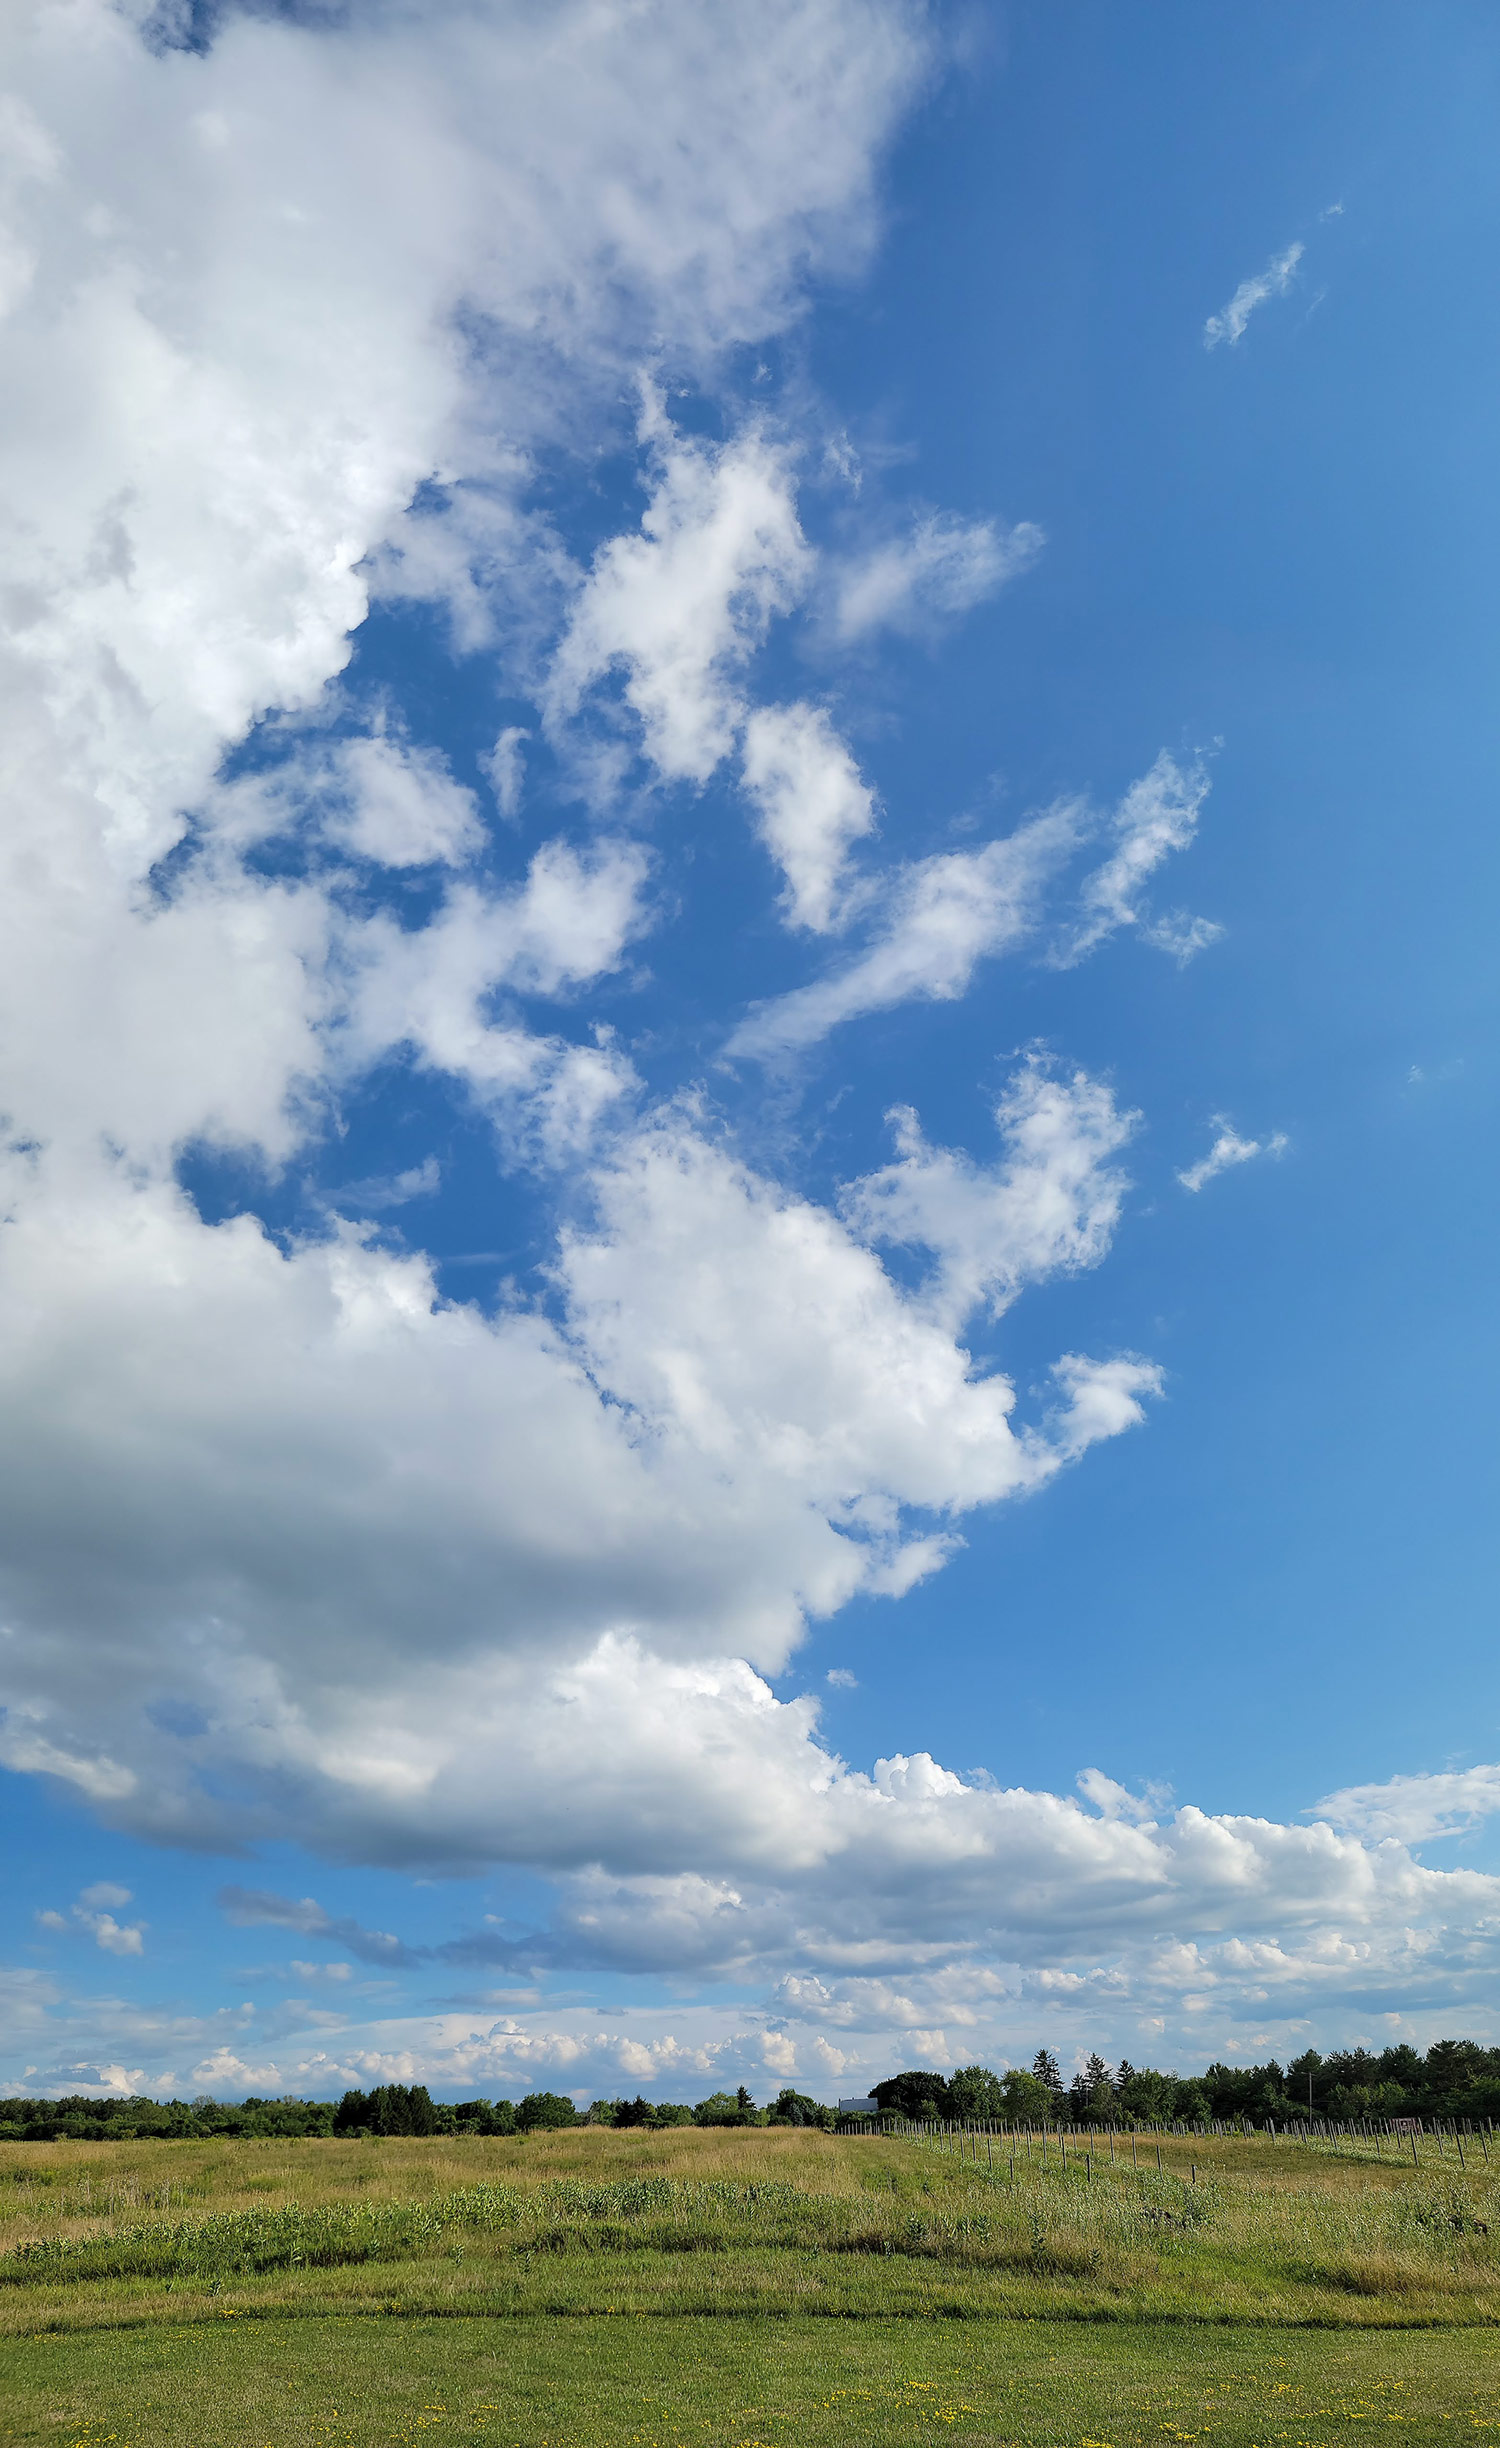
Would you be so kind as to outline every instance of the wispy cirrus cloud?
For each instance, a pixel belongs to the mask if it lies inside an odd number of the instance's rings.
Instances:
[[[1192,845],[1210,785],[1207,768],[1199,759],[1185,766],[1164,749],[1147,773],[1129,787],[1108,823],[1116,844],[1108,857],[1081,882],[1075,916],[1063,927],[1049,957],[1060,969],[1075,966],[1121,929],[1136,928],[1147,940],[1183,964],[1220,937],[1224,929],[1215,922],[1183,912],[1154,913],[1145,894],[1149,881],[1168,858]]]
[[[1236,348],[1243,337],[1252,314],[1268,301],[1286,294],[1292,286],[1306,247],[1298,240],[1273,257],[1261,272],[1242,281],[1226,305],[1206,320],[1203,329],[1204,349],[1212,350],[1222,344]]]
[[[220,1890],[217,1901],[226,1918],[239,1927],[268,1926],[337,1944],[359,1960],[392,1967],[408,1966],[420,1960],[419,1954],[390,1933],[367,1929],[352,1917],[330,1915],[314,1898],[290,1899],[271,1892],[230,1885]]]
[[[1177,1173],[1176,1178],[1185,1190],[1195,1194],[1221,1173],[1262,1157],[1278,1159],[1286,1153],[1290,1143],[1286,1133],[1275,1132],[1262,1139],[1246,1138],[1237,1133],[1225,1116],[1215,1116],[1216,1135],[1208,1152],[1193,1164]]]
[[[951,514],[929,512],[914,518],[907,531],[843,562],[833,581],[833,626],[839,640],[848,644],[882,630],[921,635],[961,617],[1033,564],[1047,541],[1040,526],[1026,520],[1008,529],[989,519],[966,520]]]
[[[771,1060],[800,1053],[853,1019],[913,1000],[953,1000],[965,993],[977,965],[1018,945],[1035,927],[1043,887],[1071,852],[1079,828],[1074,807],[1051,810],[980,850],[940,853],[890,871],[873,884],[869,902],[878,913],[867,949],[824,977],[752,1010],[727,1039],[726,1055]]]

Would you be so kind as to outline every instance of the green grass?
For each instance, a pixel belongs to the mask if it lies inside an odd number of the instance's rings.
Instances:
[[[916,2443],[1026,2443],[1028,2448],[1154,2448],[1191,2440],[1223,2448],[1326,2448],[1377,2437],[1409,2443],[1491,2439],[1500,2428],[1500,2341],[1481,2332],[1353,2334],[1036,2323],[620,2320],[616,2321],[283,2319],[65,2333],[13,2342],[5,2349],[2,2445],[6,2448],[407,2448],[465,2441],[515,2448],[878,2448]]]
[[[462,2436],[527,2448],[780,2448],[780,2443],[952,2439],[1084,2443],[1197,2439],[1278,2448],[1393,2433],[1408,2441],[1500,2433],[1500,2173],[1229,2139],[1115,2156],[989,2163],[917,2145],[785,2131],[621,2133],[592,2129],[526,2141],[7,2145],[0,2153],[0,2443],[47,2440],[66,2448],[410,2441]]]

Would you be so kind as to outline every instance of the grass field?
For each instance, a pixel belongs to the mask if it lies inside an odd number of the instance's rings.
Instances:
[[[792,2131],[622,2133],[591,2129],[517,2141],[10,2145],[0,2156],[0,2442],[91,2448],[277,2448],[470,2437],[525,2448],[791,2448],[791,2443],[939,2439],[1064,2443],[1070,2448],[1189,2438],[1279,2448],[1395,2433],[1406,2442],[1500,2433],[1500,2182],[1449,2163],[1418,2168],[1246,2139],[1168,2143],[1156,2158],[989,2168],[911,2144]]]

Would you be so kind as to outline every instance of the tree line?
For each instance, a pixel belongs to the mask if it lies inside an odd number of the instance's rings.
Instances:
[[[979,2064],[950,2074],[911,2069],[873,2085],[872,2095],[885,2112],[923,2121],[1140,2125],[1245,2120],[1260,2126],[1317,2119],[1342,2122],[1393,2117],[1500,2119],[1500,2052],[1466,2040],[1441,2040],[1423,2054],[1403,2043],[1374,2054],[1362,2048],[1244,2068],[1217,2064],[1187,2077],[1122,2061],[1112,2068],[1096,2054],[1067,2082],[1052,2051],[1039,2048],[1030,2066],[999,2075]],[[0,2140],[368,2136],[511,2136],[584,2124],[647,2128],[679,2126],[803,2126],[831,2130],[841,2122],[835,2109],[789,2087],[763,2109],[745,2088],[715,2092],[695,2104],[600,2098],[584,2109],[566,2095],[534,2090],[519,2100],[480,2098],[458,2103],[434,2101],[425,2085],[390,2084],[346,2092],[338,2101],[250,2097],[240,2101],[13,2097],[0,2100]]]
[[[0,2140],[88,2140],[438,2136],[516,2136],[586,2124],[625,2127],[811,2125],[831,2129],[839,2120],[834,2109],[788,2088],[767,2108],[758,2108],[747,2088],[716,2092],[696,2104],[648,2102],[644,2097],[597,2100],[582,2110],[567,2096],[545,2091],[528,2092],[521,2100],[480,2098],[458,2103],[434,2101],[426,2086],[392,2083],[365,2091],[350,2089],[337,2101],[250,2097],[235,2104],[208,2099],[158,2101],[145,2096],[99,2099],[76,2095],[52,2099],[17,2097],[0,2100]]]
[[[1276,2059],[1250,2068],[1213,2063],[1201,2074],[1184,2076],[1122,2061],[1112,2068],[1096,2053],[1066,2082],[1053,2051],[1039,2048],[1029,2069],[1015,2068],[1000,2076],[977,2064],[948,2075],[913,2069],[871,2086],[883,2111],[918,2121],[1056,2123],[1117,2126],[1245,2120],[1259,2127],[1309,2121],[1354,2122],[1404,2116],[1481,2119],[1500,2117],[1500,2048],[1487,2049],[1470,2040],[1441,2040],[1423,2054],[1408,2044],[1396,2044],[1376,2054],[1360,2047],[1324,2055],[1309,2049],[1283,2067]]]

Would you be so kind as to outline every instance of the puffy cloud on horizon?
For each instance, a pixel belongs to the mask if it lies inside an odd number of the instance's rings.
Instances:
[[[1398,1776],[1384,1782],[1348,1787],[1328,1795],[1314,1806],[1318,1815],[1369,1840],[1394,1839],[1406,1845],[1470,1833],[1500,1809],[1500,1765],[1486,1764],[1465,1769]]]
[[[1080,2057],[1092,2046],[1170,2064],[1295,2054],[1333,2011],[1368,2037],[1422,2037],[1483,2021],[1500,1945],[1500,1880],[1478,1872],[1426,1870],[1400,1843],[1139,1799],[1094,1771],[1079,1779],[1088,1799],[973,1785],[922,1756],[885,1760],[867,1777],[825,1759],[825,1772],[760,1814],[773,1850],[749,1871],[642,1870],[621,1878],[589,1867],[563,1879],[553,1926],[536,1932],[486,1932],[419,1948],[329,1914],[318,1903],[231,1888],[222,1899],[232,1920],[298,1930],[350,1955],[409,1976],[415,1964],[480,1983],[465,1997],[312,2010],[295,2002],[175,2024],[177,2045],[197,2037],[194,2086],[251,2087],[236,2066],[274,2064],[280,2085],[324,2091],[377,2079],[429,2080],[450,2089],[556,2087],[589,2094],[627,2089],[694,2098],[727,2077],[767,2093],[791,2078],[824,2093],[858,2086],[901,2062],[1018,2061],[1044,2036]],[[646,1972],[721,1986],[725,1996],[621,2010],[548,2000],[535,1984],[588,1972],[627,1977]],[[145,2009],[113,2006],[104,2020],[116,2047],[171,2054],[169,2027]],[[766,1695],[756,1736],[737,1767],[721,1749],[718,1770],[747,1785],[766,1770],[778,1729]],[[62,2031],[68,2018],[52,1995],[35,2000],[33,2029]]]

